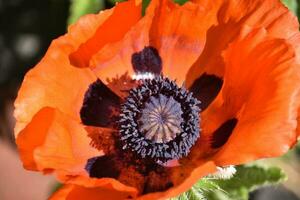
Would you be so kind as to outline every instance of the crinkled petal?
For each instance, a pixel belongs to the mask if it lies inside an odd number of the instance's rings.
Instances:
[[[180,86],[185,81],[186,75],[189,69],[199,56],[204,47],[206,38],[206,32],[209,27],[216,20],[216,16],[212,12],[213,7],[205,7],[199,4],[195,4],[188,2],[181,6],[170,1],[162,1],[162,2],[157,9],[150,32],[150,44],[158,49],[163,62],[163,73],[164,75],[176,80]]]
[[[179,85],[183,83],[188,70],[198,57],[204,46],[207,28],[212,22],[210,21],[216,21],[216,16],[209,14],[211,8],[195,4],[189,2],[182,6],[180,6],[171,1],[159,1],[153,0],[148,8],[146,14],[124,37],[121,41],[109,44],[105,46],[91,58],[90,65],[94,70],[99,78],[104,81],[111,78],[119,77],[127,73],[131,76],[139,73],[133,61],[133,55],[142,51],[146,47],[152,47],[157,50],[162,62],[162,74],[176,80]],[[154,70],[149,69],[151,74]]]
[[[81,195],[84,199],[88,198],[89,199],[99,199],[99,197],[106,199],[122,199],[132,197],[140,200],[161,199],[165,199],[177,196],[191,188],[200,178],[216,171],[215,165],[211,162],[206,162],[208,163],[203,163],[191,172],[191,174],[181,183],[171,188],[166,191],[147,194],[146,195],[136,196],[137,195],[134,191],[126,190],[120,191],[108,186],[104,187],[103,186],[99,187],[83,187],[75,185],[67,185],[54,194],[50,199],[52,200],[69,199],[71,200],[76,199],[80,199]],[[175,176],[180,176],[180,174],[175,174]],[[99,179],[104,181],[106,179]],[[181,171],[176,171],[179,172]]]
[[[31,170],[37,170],[42,171],[45,173],[54,171],[57,174],[69,176],[82,175],[88,176],[84,169],[86,162],[90,157],[102,155],[104,153],[97,150],[90,145],[91,139],[89,138],[87,133],[82,125],[76,121],[70,118],[65,114],[53,108],[45,107],[39,111],[19,134],[16,140],[21,158],[24,164],[24,167]]]
[[[180,175],[183,169],[184,171],[188,170],[191,170],[189,176],[187,177],[182,181],[166,191],[147,194],[139,197],[138,199],[141,200],[150,200],[155,199],[160,200],[167,199],[173,197],[175,197],[188,190],[200,179],[216,171],[216,167],[214,163],[212,162],[201,162],[196,166],[192,167],[192,165],[187,166],[179,168],[179,170],[174,170],[173,175],[174,173],[174,177],[179,177],[180,180]]]
[[[99,26],[105,22],[108,17],[112,14],[112,10],[108,10],[96,15],[88,15],[82,18],[75,24],[70,26],[67,34],[53,41],[44,57],[39,64],[29,71],[26,75],[19,91],[18,96],[15,102],[15,110],[14,115],[17,121],[15,131],[16,136],[20,132],[38,111],[44,107],[51,107],[56,108],[65,113],[76,120],[80,121],[79,113],[82,103],[84,94],[90,84],[96,80],[96,77],[90,69],[81,69],[74,67],[70,64],[69,57],[70,53],[75,51],[81,44],[93,36]]]
[[[235,40],[224,53],[225,66],[224,85],[216,99],[203,114],[203,137],[209,136],[210,139],[217,138],[215,134],[224,134],[217,130],[223,124],[227,125],[227,129],[222,129],[228,131],[228,125],[230,125],[230,131],[220,144],[223,144],[217,152],[213,158],[218,165],[222,165],[239,164],[260,158],[279,156],[286,152],[291,146],[295,144],[297,136],[296,131],[298,110],[299,106],[300,77],[299,64],[297,61],[295,49],[286,40],[270,37],[266,29],[252,29],[246,27],[240,37]],[[234,123],[228,123],[229,120],[234,120]]]
[[[77,50],[73,52],[70,56],[70,61],[74,66],[83,67],[88,67],[91,59],[95,53],[96,53],[108,44],[112,43],[117,42],[122,39],[127,32],[140,20],[141,16],[141,1],[130,0],[130,1],[119,3],[112,9],[104,12],[109,12],[110,14],[104,22],[96,26],[95,29],[96,30],[92,36],[81,42],[82,43]],[[102,15],[103,10],[102,12],[96,16]]]
[[[99,187],[94,188],[90,188],[74,185],[72,185],[68,184],[70,185],[65,185],[50,197],[50,200],[83,200],[87,199],[92,200],[106,199],[119,200],[123,200],[131,197],[131,193],[127,192],[119,192],[112,189],[99,188]]]
[[[97,76],[103,81],[110,82],[108,81],[114,78],[118,78],[126,74],[131,77],[135,72],[132,63],[132,55],[137,52],[142,51],[144,47],[149,46],[149,37],[148,35],[154,15],[154,10],[158,1],[154,0],[149,7],[146,15],[130,29],[120,41],[110,43],[105,45],[101,50],[94,54],[90,61],[90,66],[94,71]],[[101,40],[101,38],[96,38],[94,39]],[[123,11],[126,13],[129,11]]]
[[[201,55],[190,69],[186,77],[186,83],[187,87],[191,87],[195,80],[205,73],[215,75],[218,77],[223,77],[225,68],[225,64],[221,54],[228,46],[240,33],[244,26],[250,26],[255,28],[260,27],[264,27],[272,37],[283,38],[289,38],[298,32],[299,27],[297,19],[280,1],[272,0],[265,1],[265,0],[242,0],[216,1],[193,0],[199,4],[206,6],[213,7],[211,14],[217,16],[217,21],[212,23],[207,32],[206,44]]]

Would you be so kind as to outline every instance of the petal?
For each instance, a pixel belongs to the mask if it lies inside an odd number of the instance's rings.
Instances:
[[[211,75],[204,73],[198,78],[197,78],[189,88],[189,91],[193,93],[194,97],[196,97],[201,103],[199,107],[200,107],[201,111],[204,111],[211,103],[216,97],[219,93],[221,89],[223,84],[223,80],[221,78],[214,75]]]
[[[68,195],[72,190],[74,187],[74,185],[68,184],[69,185],[64,185],[62,186],[49,197],[49,200],[66,200],[66,199]]]
[[[114,179],[110,178],[100,178],[102,179],[96,178],[92,178],[80,175],[81,176],[71,176],[67,177],[67,176],[62,177],[62,176],[59,177],[61,181],[67,184],[75,185],[79,187],[82,186],[82,188],[90,189],[97,188],[101,191],[102,190],[106,190],[109,192],[122,193],[126,193],[127,195],[131,195],[132,197],[136,197],[138,193],[136,188],[125,185]]]
[[[65,185],[50,197],[50,200],[72,200],[76,199],[77,200],[83,200],[87,199],[92,200],[106,199],[121,200],[131,197],[131,193],[127,192],[118,192],[112,189],[100,188],[88,188],[80,186],[74,185]]]
[[[84,168],[88,158],[101,155],[102,153],[90,146],[91,141],[82,125],[61,112],[52,108],[46,107],[38,112],[33,118],[31,122],[22,130],[16,139],[16,142],[25,168],[32,170],[37,170],[42,171],[45,173],[54,171],[58,174],[71,175],[86,175]]]
[[[144,47],[144,49],[142,51],[132,54],[131,60],[132,66],[135,72],[135,73],[139,73],[143,74],[144,73],[148,73],[157,74],[157,75],[161,74],[162,68],[162,61],[157,49],[154,48],[150,46],[148,47]]]
[[[177,80],[178,84],[182,84],[189,68],[199,55],[204,46],[207,27],[210,21],[215,20],[215,16],[206,14],[210,8],[206,8],[192,3],[187,3],[181,7],[171,1],[151,1],[150,5],[147,9],[147,13],[124,37],[121,41],[109,44],[105,46],[91,58],[90,64],[99,78],[104,81],[112,78],[119,77],[127,73],[132,77],[138,70],[136,69],[142,69],[141,72],[150,72],[158,73],[161,67],[159,63],[162,63],[162,73],[165,75]],[[135,57],[148,49],[155,49],[142,56],[150,56],[143,60],[137,59]],[[146,59],[151,60],[145,64]],[[155,55],[157,50],[160,55]],[[136,67],[136,64],[140,64],[140,67]]]
[[[184,81],[188,70],[196,60],[203,49],[205,42],[206,32],[208,28],[215,20],[216,16],[210,14],[211,8],[195,4],[188,2],[181,6],[170,1],[162,1],[162,2],[157,9],[150,32],[150,45],[156,47],[159,51],[160,56],[162,57],[163,67],[163,74],[177,80],[177,82],[180,86]]]
[[[130,0],[130,1],[119,3],[112,9],[104,12],[109,12],[109,16],[107,16],[106,20],[95,28],[96,29],[93,36],[89,38],[85,41],[82,41],[82,43],[77,50],[73,52],[70,56],[70,60],[73,65],[80,67],[88,67],[91,59],[95,53],[102,49],[106,45],[112,43],[117,42],[122,39],[127,32],[140,20],[142,12],[141,11],[141,1]],[[99,15],[103,15],[101,11]]]
[[[102,81],[98,79],[98,80],[92,83],[87,90],[84,96],[83,104],[80,111],[80,116],[83,124],[93,126],[111,127],[115,125],[119,114],[120,110],[121,99],[106,86]]]
[[[48,53],[41,63],[27,73],[18,94],[18,96],[15,102],[15,108],[14,115],[16,119],[15,136],[30,122],[32,118],[38,111],[44,107],[51,107],[56,108],[68,115],[75,120],[80,121],[80,107],[81,109],[84,94],[88,87],[96,78],[89,69],[76,69],[68,65],[66,65],[55,58],[49,58]],[[59,57],[63,56],[59,49],[57,52]],[[69,77],[65,77],[67,73]]]
[[[107,186],[105,187],[95,187],[91,188],[87,187],[82,187],[74,185],[66,185],[52,196],[50,199],[52,200],[69,199],[95,199],[122,199],[127,198],[130,196],[137,199],[142,200],[161,199],[165,199],[177,196],[191,188],[200,178],[208,174],[212,173],[216,171],[216,166],[211,162],[206,162],[208,163],[203,163],[191,172],[188,178],[187,178],[181,183],[167,190],[168,191],[152,193],[140,196],[135,196],[137,195],[134,191],[126,190],[117,190],[112,187]],[[174,172],[174,176],[180,176],[179,170]]]
[[[154,10],[158,1],[154,0],[149,6],[147,10],[147,14],[136,23],[124,36],[120,41],[113,42],[106,44],[103,48],[93,55],[89,63],[91,67],[99,78],[101,80],[106,83],[114,78],[118,78],[123,75],[126,74],[131,77],[134,73],[134,69],[132,63],[132,57],[136,52],[140,52],[145,48],[143,47],[149,46],[149,35],[148,35],[154,14]],[[125,15],[128,11],[126,9]],[[98,38],[99,41],[102,38]]]
[[[180,167],[176,167],[173,171],[173,178],[174,180],[178,179],[179,182],[169,189],[163,192],[157,192],[144,195],[139,197],[138,199],[142,200],[161,199],[161,200],[166,199],[173,197],[175,197],[188,190],[201,178],[216,171],[216,167],[213,162],[206,162],[204,163],[202,162],[199,164],[194,168]],[[187,178],[186,176],[182,181],[182,177],[180,177],[185,171],[189,171]]]
[[[111,14],[111,10],[102,12],[98,15],[88,15],[82,18],[74,25],[70,26],[67,34],[53,41],[48,50],[44,58],[40,62],[40,63],[28,72],[25,77],[16,100],[15,105],[16,109],[14,114],[17,121],[15,132],[16,136],[30,121],[34,114],[42,108],[47,106],[56,108],[77,120],[80,121],[79,113],[82,103],[84,94],[90,84],[96,80],[96,78],[90,69],[81,69],[73,67],[69,62],[69,55],[78,48],[80,44],[84,42],[94,34],[98,26],[104,22]]]
[[[296,53],[297,52],[300,52],[300,45],[297,44],[300,44],[300,36],[299,38],[296,34],[295,37],[291,38],[290,38],[289,42],[290,40],[290,44],[292,44],[295,49]],[[300,107],[298,110],[297,128],[297,131],[296,131],[298,134],[298,142],[300,139]],[[298,53],[296,55],[297,62],[300,63],[300,54]],[[300,95],[298,96],[299,100],[297,101],[300,101]]]
[[[160,192],[160,194],[175,196],[183,191],[188,189],[192,185],[200,178],[215,171],[215,167],[213,163],[208,163],[193,160],[182,163],[179,166],[171,168],[165,168],[159,165],[153,165],[153,163],[141,160],[137,160],[133,161],[129,154],[122,153],[121,155],[116,155],[114,154],[116,150],[105,151],[106,156],[95,157],[88,160],[86,167],[90,177],[98,177],[96,178],[90,178],[82,176],[64,177],[60,180],[66,183],[81,185],[87,187],[105,187],[108,185],[114,185],[114,188],[118,191],[128,191],[134,189],[135,195],[136,196],[138,191],[139,195],[151,193],[159,191],[167,191],[167,188],[175,188],[165,194]],[[94,136],[99,131],[99,127],[89,127],[89,132]],[[109,131],[106,129],[101,129],[101,134],[104,131]],[[106,144],[98,144],[103,148]]]
[[[259,29],[253,30],[248,27],[244,29],[240,37],[231,44],[224,54],[225,67],[224,84],[219,94],[215,100],[203,114],[203,137],[213,137],[211,134],[229,120],[236,118],[237,122],[228,130],[232,131],[224,141],[225,145],[221,147],[213,158],[218,165],[241,164],[255,159],[283,155],[296,141],[296,129],[299,104],[300,81],[299,64],[294,47],[285,40],[271,38],[266,29]]]
[[[214,75],[218,77],[223,77],[225,68],[225,64],[221,54],[228,46],[240,33],[244,26],[259,27],[265,27],[265,28],[271,36],[281,38],[291,38],[298,30],[298,24],[297,19],[287,8],[283,6],[281,2],[276,0],[271,0],[267,1],[261,0],[241,0],[219,1],[213,1],[215,2],[200,0],[193,0],[199,4],[213,7],[211,14],[217,16],[217,21],[211,24],[207,30],[207,35],[205,47],[201,55],[197,60],[189,71],[186,77],[186,83],[187,87],[192,86],[195,80],[205,73],[210,75]]]

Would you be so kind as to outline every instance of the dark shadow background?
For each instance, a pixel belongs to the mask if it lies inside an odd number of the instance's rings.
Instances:
[[[13,139],[12,135],[11,116],[11,109],[9,104],[14,100],[17,94],[17,90],[21,83],[26,72],[32,67],[38,63],[45,53],[52,40],[65,33],[67,25],[67,21],[69,13],[70,1],[68,0],[0,0],[0,137],[5,137],[11,140]],[[113,6],[111,1],[105,1],[105,7],[109,8]]]
[[[11,119],[11,105],[17,94],[17,90],[23,79],[26,72],[40,60],[45,53],[49,45],[53,39],[65,33],[70,2],[66,0],[0,0],[0,137],[4,137],[10,139],[12,142],[12,131],[13,119]]]

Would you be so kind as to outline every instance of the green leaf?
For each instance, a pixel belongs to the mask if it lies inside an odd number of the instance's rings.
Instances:
[[[295,149],[296,154],[300,155],[300,141],[298,141],[298,143],[296,145],[294,149]]]
[[[190,190],[175,198],[172,200],[190,200],[188,199],[197,200],[248,200],[249,192],[253,191],[259,187],[269,185],[276,184],[286,180],[286,176],[280,168],[276,167],[264,167],[255,165],[251,166],[237,166],[236,168],[237,172],[232,178],[228,179],[216,179],[208,177],[203,178],[194,185]]]
[[[226,193],[227,192],[217,191],[213,191],[215,192],[211,192],[206,195],[206,199],[204,200],[233,200],[231,199],[230,199]]]
[[[274,184],[278,183],[282,181],[286,180],[286,176],[282,170],[280,168],[276,167],[265,167],[254,165],[252,166],[240,166],[236,167],[237,172],[236,173],[231,179],[225,180],[220,179],[216,180],[216,183],[222,188],[227,191],[232,191],[237,189],[235,188],[245,188],[250,191],[251,191],[255,189],[259,186]]]
[[[151,1],[152,0],[142,0],[142,16],[144,16],[146,12],[146,10]]]
[[[60,189],[63,185],[63,184],[56,182],[55,182],[51,188],[50,194],[53,194]]]
[[[203,178],[199,180],[191,189],[177,197],[170,199],[173,200],[207,200],[210,195],[217,191],[220,191],[222,194],[226,192],[213,180],[215,179],[207,178]]]
[[[296,14],[297,14],[298,5],[297,0],[281,0],[282,2],[283,3],[293,12]]]
[[[125,0],[107,0],[113,4],[120,2],[127,1]]]
[[[189,0],[174,0],[174,2],[179,4],[182,5],[188,1]]]
[[[104,0],[72,0],[70,8],[70,14],[68,20],[68,24],[71,24],[75,22],[82,16],[86,14],[92,13],[96,13],[100,11],[100,10],[104,8]]]

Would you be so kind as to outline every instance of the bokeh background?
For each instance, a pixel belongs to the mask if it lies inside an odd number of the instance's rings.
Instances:
[[[13,115],[13,103],[25,73],[39,61],[45,53],[50,43],[53,39],[66,32],[67,26],[77,20],[80,15],[89,12],[94,12],[112,7],[116,1],[112,0],[6,0],[0,0],[0,200],[42,200],[47,198],[55,188],[56,183],[53,177],[49,176],[44,176],[38,173],[30,172],[24,170],[18,156],[13,135],[14,120]],[[300,200],[300,147],[298,145],[286,155],[280,158],[258,161],[266,165],[274,165],[282,167],[289,177],[288,181],[281,185],[273,187],[266,187],[255,191],[251,193],[251,199],[256,200],[283,200]],[[297,5],[300,5],[300,1],[292,0],[285,0],[284,2],[293,12],[299,16],[300,10]]]

